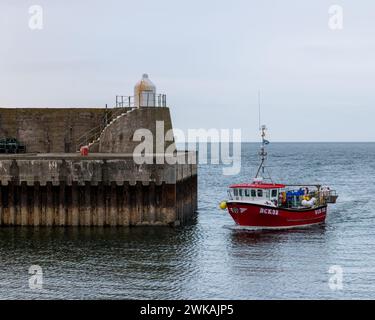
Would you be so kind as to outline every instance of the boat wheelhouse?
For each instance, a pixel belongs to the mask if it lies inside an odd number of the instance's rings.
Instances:
[[[232,200],[248,202],[250,201],[255,203],[271,205],[277,206],[279,200],[279,196],[285,189],[285,185],[281,184],[268,183],[258,182],[248,183],[230,185],[228,192],[229,199]]]

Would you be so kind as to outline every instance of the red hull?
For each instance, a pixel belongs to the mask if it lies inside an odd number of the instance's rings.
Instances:
[[[238,202],[228,202],[227,205],[228,211],[234,220],[238,225],[243,226],[262,228],[286,228],[311,225],[321,223],[325,221],[327,210],[327,205],[312,209],[295,209],[277,208],[269,206]]]

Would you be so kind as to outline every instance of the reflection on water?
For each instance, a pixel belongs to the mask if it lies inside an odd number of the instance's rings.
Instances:
[[[299,234],[304,240],[307,237],[311,238],[317,236],[321,237],[324,236],[326,225],[324,224],[320,224],[318,225],[314,225],[309,227],[299,228],[280,230],[248,230],[240,226],[228,226],[228,228],[232,230],[231,236],[232,246],[237,247],[243,245],[247,247],[253,245],[258,246],[262,243],[267,243],[271,242],[275,244],[279,243],[283,243],[292,236],[295,239],[297,239]]]
[[[375,298],[375,228],[375,213],[373,207],[373,186],[375,182],[375,168],[373,164],[375,144],[270,144],[270,158],[274,166],[272,170],[276,181],[295,183],[318,181],[335,186],[340,195],[338,203],[330,207],[326,224],[301,229],[266,231],[249,231],[235,227],[229,215],[217,208],[218,203],[226,197],[226,186],[234,182],[247,181],[257,162],[255,144],[243,145],[242,171],[240,176],[232,177],[222,176],[221,165],[200,166],[199,176],[199,214],[195,222],[184,228],[46,228],[0,228],[0,299],[18,298],[119,299],[241,299],[314,298],[318,299],[349,298]],[[341,265],[344,271],[344,286],[342,291],[332,291],[328,285],[329,275],[328,270],[331,265]],[[28,288],[29,267],[36,264],[43,268],[44,285],[42,290],[32,290]]]

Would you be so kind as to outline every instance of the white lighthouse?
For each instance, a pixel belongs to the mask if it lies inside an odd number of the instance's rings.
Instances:
[[[156,106],[156,87],[149,78],[147,74],[143,74],[142,79],[135,85],[134,90],[134,101],[135,107],[139,108],[140,107],[152,107]]]

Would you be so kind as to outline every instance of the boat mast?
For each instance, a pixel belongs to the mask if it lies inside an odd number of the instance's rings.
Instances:
[[[259,116],[258,120],[259,130],[261,130],[261,110],[260,95],[260,89],[258,92],[258,118]]]
[[[258,101],[259,129],[261,131],[261,135],[262,139],[261,149],[259,153],[261,161],[255,177],[255,179],[259,178],[266,179],[265,177],[265,173],[267,170],[268,178],[272,182],[273,182],[271,177],[265,165],[265,164],[267,157],[267,152],[265,146],[269,144],[269,141],[265,138],[266,136],[266,131],[267,129],[265,125],[261,125],[261,112],[260,93],[260,89],[258,92]]]
[[[266,135],[266,131],[267,129],[265,125],[263,125],[260,127],[262,140],[261,148],[259,153],[261,161],[261,162],[258,168],[255,178],[259,178],[260,177],[264,178],[266,168],[265,163],[265,162],[267,158],[267,152],[265,146],[270,143],[265,139]]]

